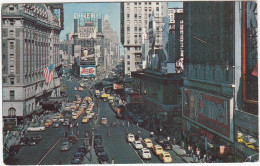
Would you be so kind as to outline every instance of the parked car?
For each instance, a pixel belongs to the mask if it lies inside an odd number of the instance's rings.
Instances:
[[[94,147],[99,146],[97,145],[102,145],[102,140],[100,139],[95,139],[94,142]]]
[[[23,146],[27,145],[30,141],[30,138],[25,136],[26,137],[21,137],[20,140],[19,144]]]
[[[36,127],[29,127],[28,126],[27,131],[32,131],[30,132],[37,131],[45,131],[46,130],[44,126],[40,126]]]
[[[78,137],[75,135],[70,135],[68,139],[69,139],[69,142],[73,143],[73,144],[77,142],[78,141]]]
[[[95,141],[97,139],[101,139],[102,141],[102,136],[98,134],[94,136]]]
[[[164,151],[164,152],[159,155],[159,158],[162,162],[167,163],[174,161],[173,160],[170,154],[169,153]]]
[[[60,123],[61,122],[57,121],[53,124],[54,129],[55,128],[59,127]]]
[[[106,152],[102,152],[102,154],[101,152],[98,158],[99,165],[100,164],[102,164],[109,161],[108,156]]]
[[[78,152],[81,152],[85,154],[83,155],[86,155],[89,149],[89,147],[87,146],[79,146],[78,148]]]
[[[165,140],[163,136],[156,136],[154,140],[155,140],[155,142],[161,145]]]
[[[140,142],[142,141],[134,141],[133,144],[134,148],[137,149],[142,149],[143,147],[142,143]]]
[[[65,121],[64,119],[63,126],[68,126],[69,124],[69,120],[67,118]]]
[[[67,141],[66,141],[64,142],[63,142],[61,147],[60,150],[61,151],[67,151],[71,149],[72,145],[73,144]]]
[[[39,143],[39,140],[35,137],[31,137],[29,143],[30,146],[33,146]]]
[[[172,145],[170,141],[164,141],[162,144],[163,149],[170,150],[172,149]]]
[[[74,158],[79,158],[77,159],[83,160],[85,156],[86,155],[82,152],[77,152],[74,154]]]
[[[143,159],[151,159],[151,154],[149,150],[150,149],[144,148],[140,150],[139,153],[140,157]]]
[[[130,133],[127,135],[127,141],[130,142],[134,142],[135,141],[135,137],[134,134]]]
[[[162,153],[163,153],[164,150],[163,150],[162,146],[159,145],[155,145],[153,148],[153,150],[154,154],[159,155]]]
[[[153,148],[153,144],[152,141],[148,138],[145,139],[141,141],[144,146],[145,147],[149,148]]]
[[[82,161],[78,158],[73,158],[71,162],[71,164],[81,164]]]
[[[101,155],[99,154],[103,152],[104,152],[104,147],[102,145],[99,145],[95,146],[95,151],[97,156]]]

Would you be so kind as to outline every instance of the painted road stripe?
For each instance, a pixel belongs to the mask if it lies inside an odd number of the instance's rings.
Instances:
[[[51,148],[44,156],[37,164],[38,166],[44,159],[51,151],[61,139],[61,138],[58,140],[57,141]]]
[[[128,143],[129,145],[134,151],[142,162],[143,163],[145,163],[142,159],[138,154],[134,148],[132,147],[130,143]]]

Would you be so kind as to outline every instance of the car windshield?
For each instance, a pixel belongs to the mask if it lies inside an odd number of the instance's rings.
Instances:
[[[162,150],[162,148],[160,147],[158,147],[157,150]]]
[[[136,142],[136,144],[141,144],[141,142]]]
[[[170,157],[170,155],[165,155],[165,157]]]
[[[149,151],[144,151],[144,153],[149,153]]]
[[[153,143],[149,140],[145,141],[148,143]]]

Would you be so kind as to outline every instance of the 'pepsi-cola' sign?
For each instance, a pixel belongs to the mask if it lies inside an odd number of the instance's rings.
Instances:
[[[80,68],[80,77],[95,77],[96,74],[96,70],[94,65],[81,65]]]
[[[230,99],[212,94],[200,91],[184,88],[183,89],[183,113],[182,111],[183,117],[184,117],[197,124],[220,136],[233,142],[233,100],[232,98]]]

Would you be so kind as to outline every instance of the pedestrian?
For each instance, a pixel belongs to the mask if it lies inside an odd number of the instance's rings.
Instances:
[[[168,135],[167,140],[170,141],[170,137]]]
[[[129,125],[129,121],[127,121],[127,125],[129,128],[130,123]]]
[[[107,131],[107,135],[110,136],[110,130],[108,129]]]
[[[112,164],[114,164],[114,158],[112,158],[111,163]]]
[[[139,125],[137,121],[137,123],[137,128]]]

